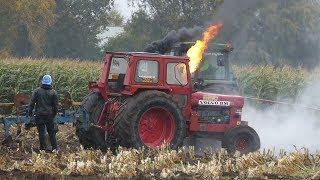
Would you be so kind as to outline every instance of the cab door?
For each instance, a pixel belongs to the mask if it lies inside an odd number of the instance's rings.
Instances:
[[[179,107],[182,108],[184,114],[186,118],[190,117],[190,113],[191,107],[190,103],[192,87],[191,78],[190,76],[188,63],[187,61],[181,61],[166,59],[164,65],[164,73],[165,77],[164,82],[166,86],[170,87],[170,91],[169,94],[172,95],[173,100],[176,101]]]

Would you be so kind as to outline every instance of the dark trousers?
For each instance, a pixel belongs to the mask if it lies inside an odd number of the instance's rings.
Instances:
[[[47,146],[45,136],[47,130],[50,139],[51,147],[52,145],[52,150],[57,149],[56,134],[55,132],[53,118],[51,118],[47,116],[36,116],[36,123],[39,137],[40,145],[40,150],[47,150]]]

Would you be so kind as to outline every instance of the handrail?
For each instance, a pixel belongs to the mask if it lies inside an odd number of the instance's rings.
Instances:
[[[0,103],[0,107],[11,107],[15,106],[14,103]]]

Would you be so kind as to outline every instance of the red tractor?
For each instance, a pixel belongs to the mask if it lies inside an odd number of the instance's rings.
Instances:
[[[195,134],[199,134],[203,133],[210,134],[217,139],[222,141],[222,147],[233,153],[237,150],[242,153],[246,153],[258,150],[260,147],[260,140],[255,130],[248,126],[247,122],[241,120],[241,114],[244,103],[244,98],[236,95],[224,95],[198,91],[194,91],[191,75],[189,69],[189,59],[186,57],[182,57],[143,53],[111,53],[107,52],[106,59],[102,74],[98,82],[90,82],[89,85],[91,92],[82,102],[83,115],[77,124],[77,134],[82,145],[86,148],[94,148],[105,149],[114,146],[119,146],[138,148],[144,147],[155,148],[165,143],[169,143],[171,148],[177,148],[182,146],[184,139]]]

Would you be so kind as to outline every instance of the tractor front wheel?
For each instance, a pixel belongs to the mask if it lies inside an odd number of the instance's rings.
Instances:
[[[258,135],[254,129],[248,126],[237,126],[228,130],[224,135],[222,142],[222,148],[226,148],[228,152],[228,153],[233,154],[237,151],[238,151],[242,154],[246,154],[250,152],[254,152],[260,148],[260,140]]]
[[[171,148],[176,148],[181,146],[185,137],[186,127],[186,123],[180,109],[170,96],[163,92],[157,91],[146,91],[136,95],[127,100],[121,108],[115,122],[115,131],[118,144],[125,147],[130,147],[139,148],[143,146],[150,148],[155,148],[162,145],[164,143],[169,143]]]
[[[85,149],[90,148],[105,150],[107,149],[107,144],[105,140],[104,134],[105,133],[100,130],[96,128],[92,127],[91,127],[86,131],[82,126],[82,125],[81,121],[78,121],[76,125],[76,134],[78,137],[80,143]],[[81,105],[82,105],[89,115],[89,123],[97,124],[99,117],[104,105],[104,100],[99,92],[94,92],[90,94],[82,101]]]

